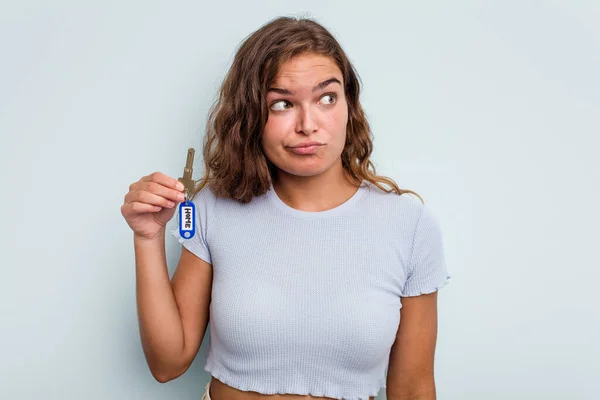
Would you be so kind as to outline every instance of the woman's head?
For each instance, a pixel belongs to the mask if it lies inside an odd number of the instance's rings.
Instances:
[[[341,155],[345,147],[348,116],[348,106],[345,96],[343,74],[335,61],[329,57],[313,53],[305,53],[293,57],[280,66],[277,75],[267,90],[266,96],[269,116],[262,133],[262,148],[267,159],[277,169],[277,173],[299,176],[313,176],[322,174],[333,168],[334,175],[342,171]],[[319,144],[313,149],[299,149],[294,147],[315,142]]]
[[[208,182],[216,194],[245,203],[267,191],[274,176],[279,173],[307,176],[319,174],[341,163],[343,169],[353,180],[367,180],[387,191],[380,183],[388,184],[399,194],[412,191],[399,189],[391,179],[376,175],[374,166],[369,159],[372,149],[371,131],[359,101],[360,87],[358,75],[337,40],[322,26],[313,20],[280,17],[264,25],[245,39],[239,48],[223,83],[217,100],[209,114],[203,152],[205,167],[205,173],[198,191]],[[296,155],[289,147],[310,141],[324,143],[313,156]]]

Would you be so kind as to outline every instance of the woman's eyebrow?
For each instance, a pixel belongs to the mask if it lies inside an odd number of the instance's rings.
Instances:
[[[319,91],[317,90],[322,90],[330,84],[333,83],[337,83],[341,85],[341,81],[334,77],[331,78],[326,80],[316,85],[312,90],[312,92]],[[295,94],[291,91],[287,89],[281,88],[272,87],[268,89],[268,92],[275,92],[284,95],[291,95]]]

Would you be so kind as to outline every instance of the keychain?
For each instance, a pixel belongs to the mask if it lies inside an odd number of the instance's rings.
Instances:
[[[196,211],[194,203],[188,198],[195,188],[195,183],[192,177],[194,153],[195,153],[194,148],[189,148],[188,151],[186,164],[183,176],[177,180],[184,185],[185,201],[179,204],[179,234],[185,239],[189,239],[193,237],[195,233],[195,229]]]

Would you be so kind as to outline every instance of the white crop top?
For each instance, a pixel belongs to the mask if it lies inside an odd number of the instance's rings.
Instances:
[[[229,199],[217,198],[207,185],[192,199],[196,206],[196,235],[190,239],[183,239],[177,230],[170,231],[188,250],[212,265],[213,277],[209,322],[210,342],[204,369],[223,383],[243,391],[253,391],[265,394],[294,394],[352,400],[364,400],[377,395],[381,387],[386,387],[386,377],[391,347],[394,343],[400,320],[401,298],[434,292],[449,282],[444,256],[441,231],[437,220],[427,207],[409,194],[387,193],[366,181],[348,201],[333,209],[321,212],[307,212],[291,208],[280,199],[273,189],[245,204]]]

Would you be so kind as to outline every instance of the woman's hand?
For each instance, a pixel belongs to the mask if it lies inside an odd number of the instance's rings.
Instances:
[[[131,184],[129,188],[129,192],[124,196],[124,203],[121,208],[121,212],[130,227],[134,232],[134,236],[138,238],[149,239],[154,239],[172,218],[176,210],[176,206],[185,199],[184,194],[184,186],[179,181],[160,172],[155,172],[147,176],[142,177],[139,181]]]

